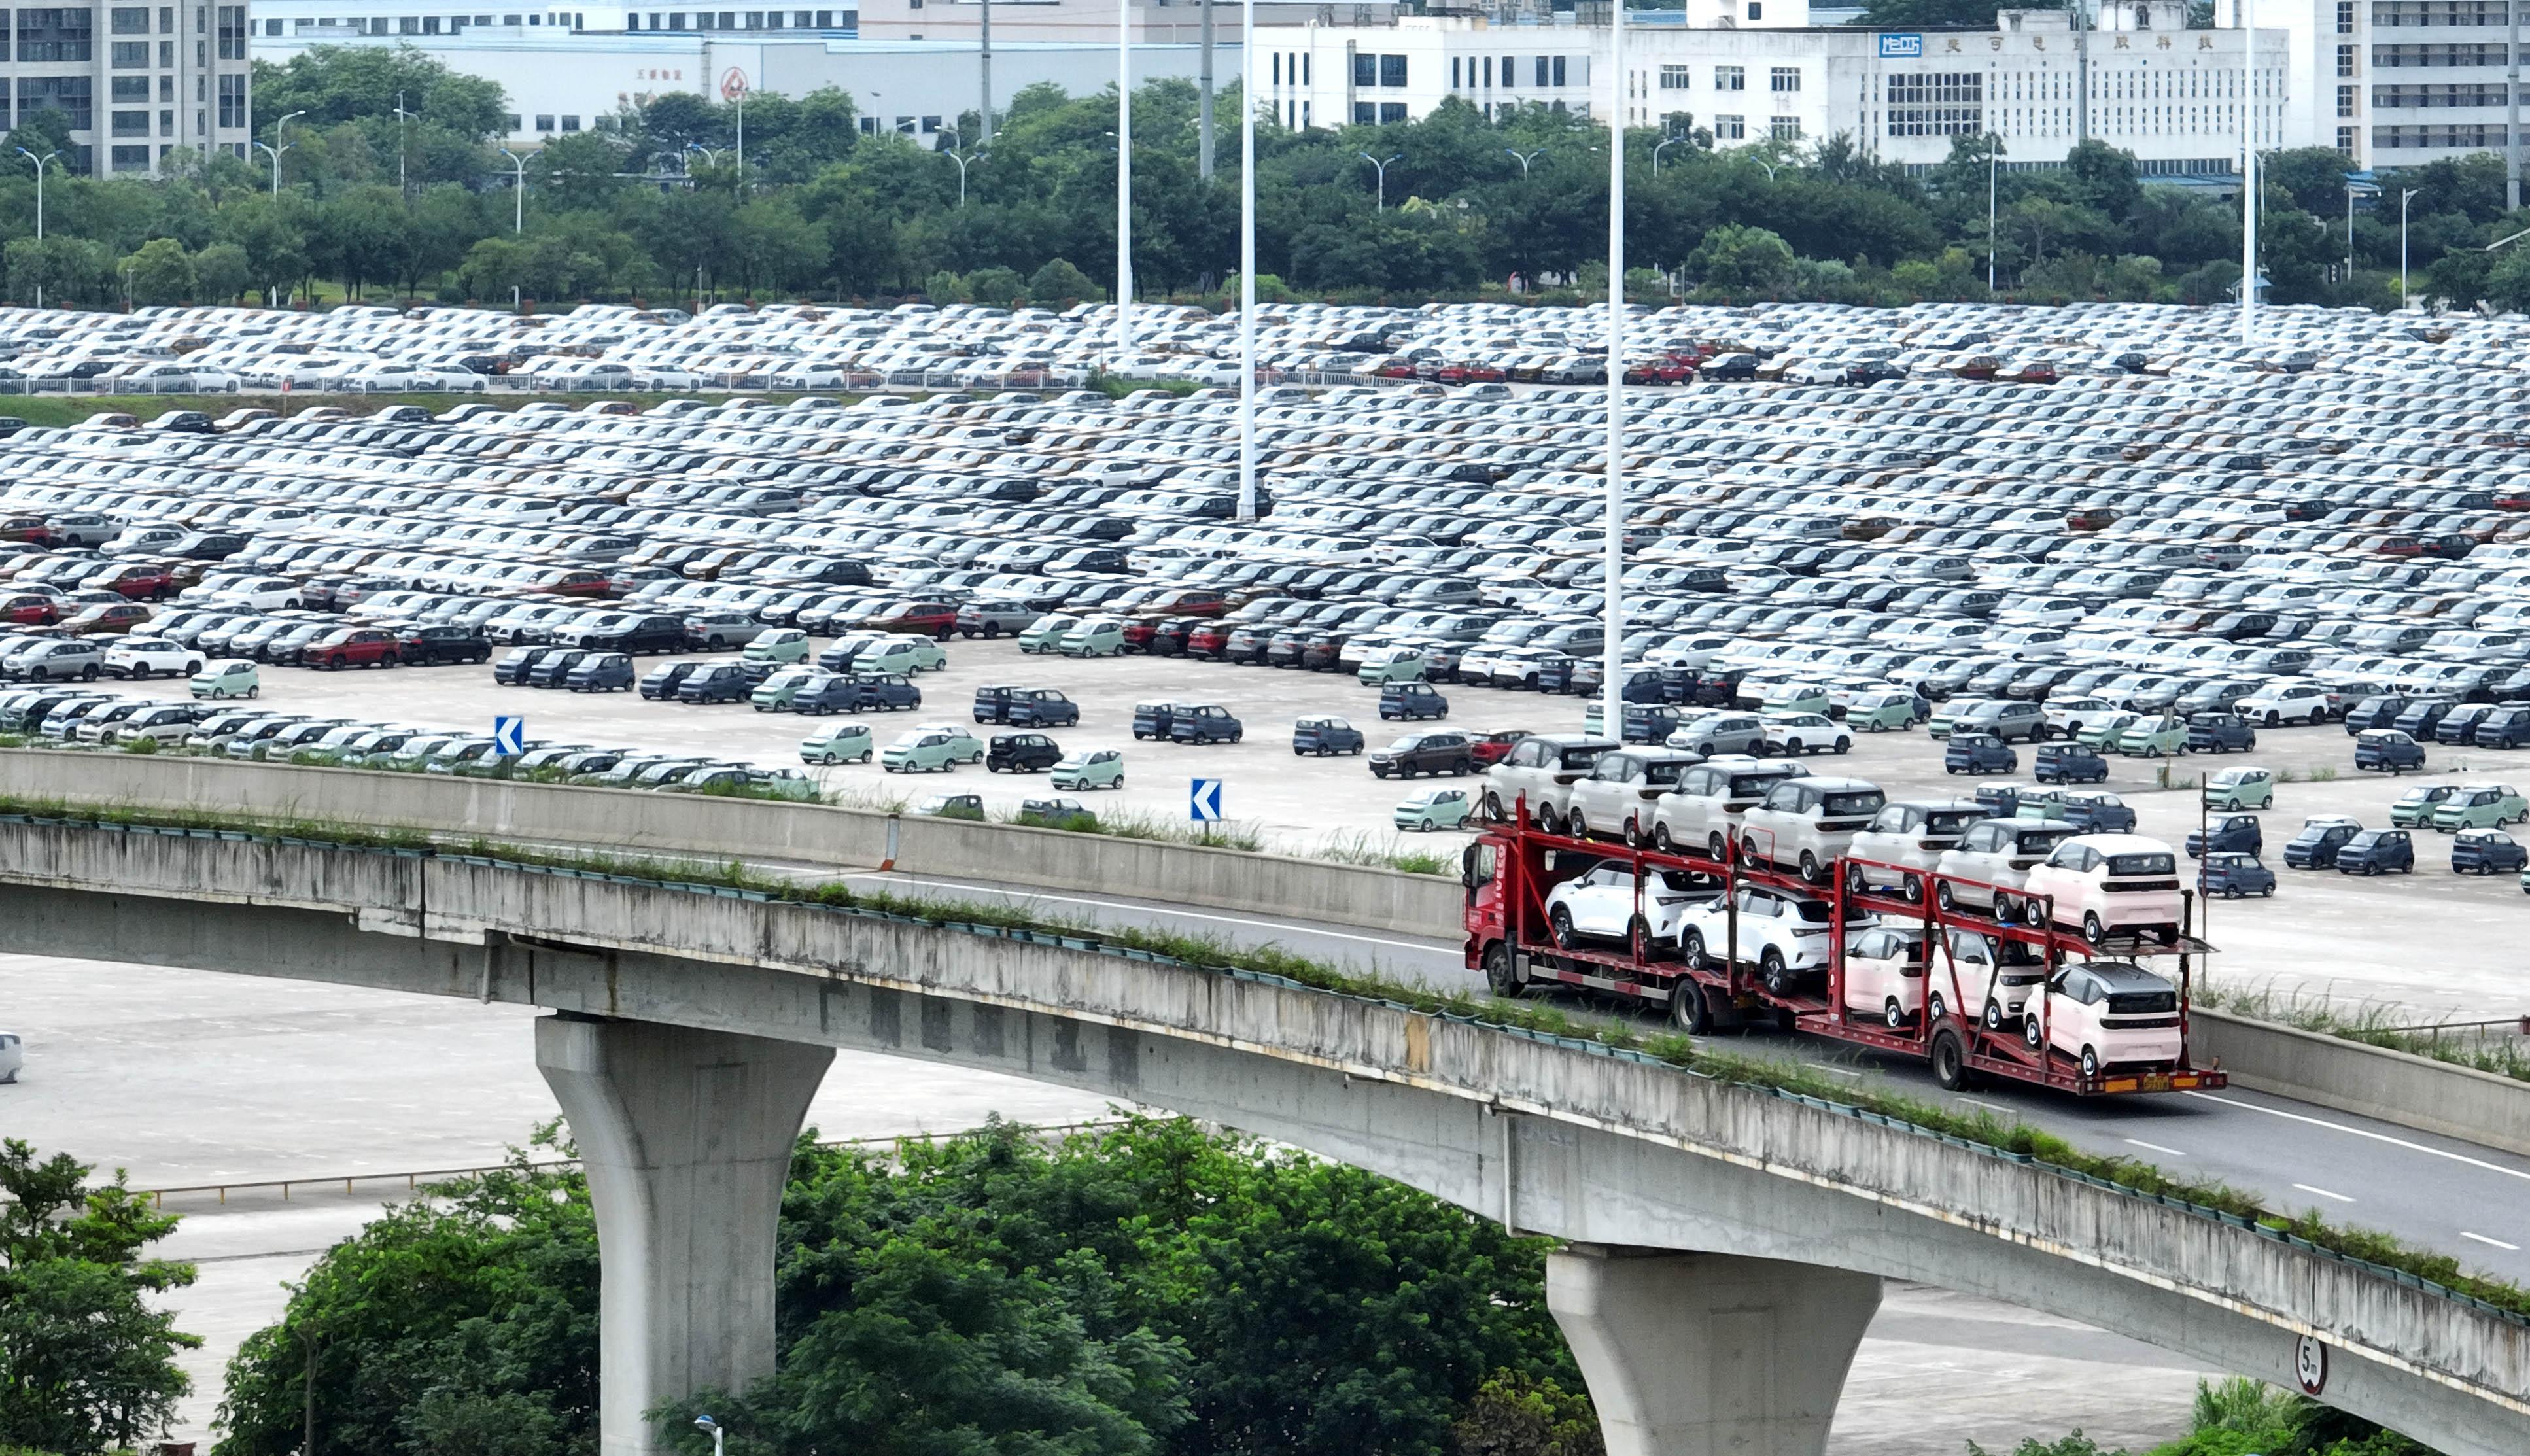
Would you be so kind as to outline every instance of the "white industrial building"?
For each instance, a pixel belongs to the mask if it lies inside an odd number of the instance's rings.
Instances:
[[[2257,24],[2285,30],[2290,46],[2291,145],[2336,146],[2363,167],[2404,167],[2510,144],[2507,71],[2510,18],[2506,0],[2252,0]]]
[[[598,33],[552,28],[488,28],[439,35],[425,44],[432,57],[456,71],[502,84],[513,110],[504,145],[532,146],[562,135],[595,128],[625,108],[676,90],[729,99],[742,91],[798,96],[831,86],[852,95],[865,132],[891,131],[918,139],[933,138],[981,105],[976,45],[959,40],[887,41],[807,35],[721,37],[714,31]],[[1005,40],[997,33],[993,44],[993,82],[997,112],[1022,86],[1049,82],[1077,96],[1113,85],[1118,71],[1116,46]],[[1198,75],[1198,46],[1155,43],[1133,48],[1133,84]],[[256,58],[278,63],[313,44],[392,46],[409,42],[405,37],[310,32],[256,40]],[[1237,31],[1225,32],[1215,62],[1221,76],[1237,75]]]
[[[2180,0],[2105,6],[2096,30],[2076,31],[2066,11],[2004,11],[1996,30],[1887,31],[1810,25],[1806,0],[1696,0],[1667,25],[1629,14],[1622,103],[1628,126],[1647,127],[1685,112],[1723,147],[1848,135],[1870,155],[1921,168],[1941,163],[1957,135],[1999,134],[2008,160],[2022,165],[2058,162],[2083,134],[2133,152],[2155,176],[2236,174],[2242,125],[2243,31],[2188,28]],[[1620,105],[1605,26],[1575,25],[1569,13],[1550,18],[1403,17],[1388,28],[1306,25],[1258,28],[1262,93],[1284,124],[1294,127],[1396,122],[1424,115],[1452,95],[1485,111],[1536,103],[1607,117]],[[2259,146],[2286,145],[2287,39],[2282,30],[2258,30],[2254,111]],[[2079,98],[2087,76],[2087,118]]]
[[[334,41],[359,36],[396,37],[417,45],[435,45],[437,37],[493,31],[553,32],[689,31],[788,38],[799,32],[848,36],[856,32],[857,15],[850,0],[820,0],[809,8],[766,9],[762,0],[752,9],[698,9],[691,0],[679,0],[684,8],[653,10],[621,2],[512,0],[485,5],[475,0],[254,0],[252,28],[258,47],[280,40]]]
[[[248,155],[249,70],[247,5],[180,3],[28,8],[0,12],[0,133],[23,124],[44,109],[58,111],[70,126],[70,146],[56,165],[85,175],[157,174],[176,153]]]

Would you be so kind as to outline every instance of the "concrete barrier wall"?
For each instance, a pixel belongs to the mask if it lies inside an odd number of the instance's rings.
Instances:
[[[2190,1019],[2199,1061],[2219,1060],[2238,1085],[2518,1153],[2530,1154],[2530,1082],[2272,1023],[2200,1010]]]
[[[0,794],[99,805],[227,812],[619,851],[785,860],[849,868],[874,868],[889,859],[889,815],[874,811],[642,791],[175,756],[0,749]],[[1461,892],[1455,879],[1288,857],[955,819],[908,817],[898,821],[895,867],[908,873],[1297,918],[1329,924],[1446,939],[1458,937]]]

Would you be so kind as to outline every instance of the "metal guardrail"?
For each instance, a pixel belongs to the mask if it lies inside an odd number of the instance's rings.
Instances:
[[[278,1189],[284,1202],[290,1201],[293,1188],[330,1187],[338,1182],[347,1196],[354,1194],[358,1184],[405,1180],[408,1192],[418,1192],[419,1184],[520,1168],[536,1171],[579,1166],[579,1159],[558,1159],[427,1170],[320,1176],[132,1190],[151,1200],[152,1207],[161,1207],[168,1196],[213,1193],[223,1205],[231,1193]],[[893,1145],[910,1139],[924,1141],[964,1136],[982,1129],[969,1128],[949,1132],[911,1134],[824,1141],[814,1146],[825,1148]],[[1121,1119],[1099,1119],[1080,1122],[1025,1128],[1023,1132],[1035,1137],[1118,1126]]]

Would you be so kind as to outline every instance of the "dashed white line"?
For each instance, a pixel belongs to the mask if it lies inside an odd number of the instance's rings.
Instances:
[[[2460,1237],[2510,1252],[2520,1252],[2521,1246],[2468,1231],[2462,1231]]]
[[[2332,1130],[2461,1163],[2483,1170],[2530,1181],[2530,1172],[2507,1167],[2481,1159],[2393,1137],[2326,1120],[2202,1092],[2188,1092],[2184,1095]]]
[[[2013,1110],[2003,1105],[1970,1097],[1961,1096],[1956,1100],[1994,1112],[2008,1114]]]
[[[2128,1145],[2167,1155],[2184,1157],[2189,1154],[2179,1149],[2131,1138],[2122,1140]]]
[[[2347,1204],[2355,1202],[2353,1198],[2310,1185],[2295,1182],[2291,1187],[2302,1192]]]

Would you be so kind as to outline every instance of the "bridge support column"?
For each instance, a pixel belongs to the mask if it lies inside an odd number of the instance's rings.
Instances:
[[[1581,1245],[1550,1256],[1547,1270],[1548,1303],[1576,1359],[1600,1417],[1608,1456],[1822,1456],[1852,1356],[1881,1300],[1879,1277],[1804,1264],[1734,1256]]]
[[[777,1216],[791,1157],[806,1109],[832,1059],[832,1049],[779,1040],[653,1024],[546,1017],[535,1024],[536,1060],[557,1097],[583,1161],[599,1237],[601,1261],[600,1449],[602,1456],[651,1456],[663,1448],[645,1412],[700,1387],[741,1390],[775,1365],[774,1283]]]

